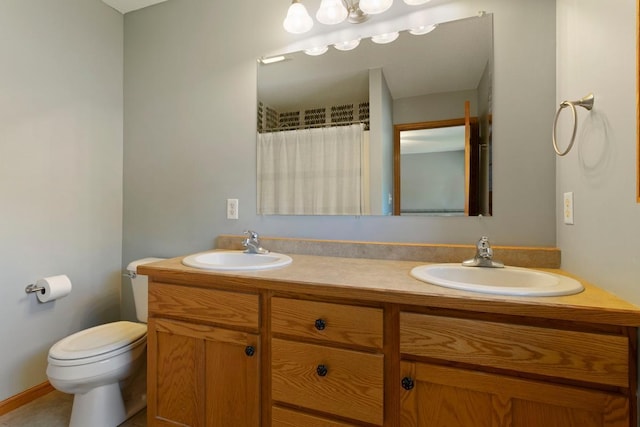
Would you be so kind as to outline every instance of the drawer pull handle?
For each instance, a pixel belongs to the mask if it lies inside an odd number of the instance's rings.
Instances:
[[[321,364],[317,366],[316,371],[317,375],[321,377],[323,377],[327,375],[328,371],[327,367],[325,365]]]
[[[412,378],[408,377],[404,377],[402,380],[401,384],[404,389],[406,390],[410,390],[414,388],[414,382]]]
[[[326,321],[320,318],[315,320],[315,327],[318,331],[323,330],[326,328]]]
[[[255,353],[255,348],[252,346],[250,345],[245,347],[245,354],[250,357],[252,357]]]

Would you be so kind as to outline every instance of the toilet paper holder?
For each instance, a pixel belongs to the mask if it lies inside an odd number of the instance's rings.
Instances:
[[[45,288],[41,286],[39,286],[35,284],[30,284],[26,286],[25,291],[28,294],[32,293],[39,292],[43,294],[45,293]]]

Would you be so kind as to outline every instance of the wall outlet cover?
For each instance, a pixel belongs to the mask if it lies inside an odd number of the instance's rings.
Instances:
[[[570,225],[574,225],[574,209],[573,192],[565,192],[563,199],[563,216],[564,224]]]
[[[227,219],[238,219],[239,217],[239,203],[238,199],[227,199]]]

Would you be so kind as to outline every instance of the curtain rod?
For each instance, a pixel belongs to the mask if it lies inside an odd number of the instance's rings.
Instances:
[[[369,119],[363,120],[350,121],[332,122],[312,124],[304,124],[293,126],[289,126],[273,128],[258,129],[258,133],[274,132],[292,130],[308,129],[324,127],[337,126],[343,126],[355,124],[369,124]]]

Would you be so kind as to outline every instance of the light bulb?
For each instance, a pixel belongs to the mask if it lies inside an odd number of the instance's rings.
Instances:
[[[323,54],[327,52],[329,47],[325,46],[318,46],[316,47],[315,47],[304,50],[304,53],[311,56],[318,56]]]
[[[409,30],[409,33],[413,35],[422,35],[427,34],[434,30],[436,27],[435,23],[431,25],[421,26]]]
[[[359,8],[364,12],[368,14],[378,14],[383,12],[390,8],[393,3],[393,0],[359,0]]]
[[[348,11],[343,4],[341,0],[322,0],[321,4],[316,14],[317,20],[323,24],[330,25],[337,24],[345,20],[348,14]]]
[[[397,39],[400,33],[396,32],[392,32],[390,33],[386,33],[372,36],[371,39],[374,43],[381,44],[385,44],[390,43]]]
[[[283,23],[284,28],[288,33],[299,34],[304,33],[310,30],[313,26],[313,21],[306,9],[305,6],[298,2],[298,0],[294,0],[288,10],[287,15]]]
[[[431,1],[432,0],[404,0],[405,3],[409,5],[419,5],[427,3]]]
[[[334,43],[334,47],[338,50],[343,51],[348,51],[354,49],[359,45],[360,41],[360,39],[353,39],[355,40],[342,41],[335,44]]]

